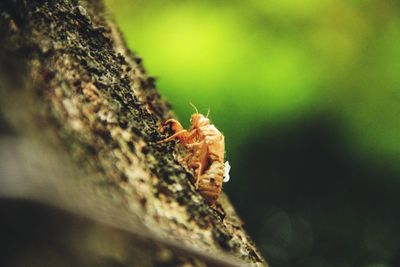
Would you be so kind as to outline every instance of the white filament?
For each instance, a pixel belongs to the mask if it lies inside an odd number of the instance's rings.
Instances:
[[[228,161],[226,161],[224,165],[224,180],[222,181],[227,182],[230,180],[230,176],[229,174],[231,167]]]

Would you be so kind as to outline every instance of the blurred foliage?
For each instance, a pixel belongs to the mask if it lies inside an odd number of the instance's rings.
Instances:
[[[276,266],[389,266],[400,259],[400,236],[388,230],[400,222],[398,208],[392,205],[399,201],[400,117],[400,5],[399,1],[365,0],[279,0],[217,1],[105,0],[125,35],[130,47],[143,57],[145,66],[150,74],[159,78],[157,82],[160,92],[172,103],[179,118],[188,125],[193,103],[204,113],[211,108],[211,119],[226,136],[228,157],[232,164],[232,181],[225,186],[267,258]]]
[[[400,124],[398,120],[400,113],[400,79],[397,73],[400,68],[400,19],[398,15],[399,5],[394,1],[367,0],[363,1],[318,0],[244,1],[207,1],[107,0],[131,47],[143,57],[149,73],[159,77],[158,85],[163,95],[171,101],[180,120],[187,120],[193,111],[188,103],[192,101],[204,112],[210,107],[213,121],[227,134],[228,148],[235,156],[239,145],[252,136],[257,130],[277,121],[295,119],[305,113],[317,113],[330,108],[345,119],[349,140],[356,145],[356,149],[371,157],[385,155],[400,156]]]

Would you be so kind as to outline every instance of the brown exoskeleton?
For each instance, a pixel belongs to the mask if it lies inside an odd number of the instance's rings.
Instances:
[[[187,154],[183,161],[192,172],[195,180],[195,187],[208,202],[213,205],[221,193],[223,181],[229,180],[229,176],[228,172],[230,167],[228,162],[224,163],[225,145],[224,136],[210,121],[207,116],[198,113],[196,108],[196,113],[191,116],[191,127],[187,130],[183,128],[179,121],[172,119],[167,120],[160,128],[160,132],[163,132],[168,125],[174,133],[169,137],[157,143],[168,142],[177,139],[187,149]]]

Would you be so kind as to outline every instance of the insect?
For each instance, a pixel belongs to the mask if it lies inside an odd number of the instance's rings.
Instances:
[[[228,162],[224,163],[225,145],[224,135],[212,124],[208,118],[208,114],[205,116],[199,113],[194,105],[190,104],[194,107],[196,113],[191,116],[191,126],[188,130],[184,129],[180,122],[174,119],[167,120],[159,129],[162,134],[168,126],[174,133],[167,138],[157,143],[163,143],[178,139],[181,144],[185,147],[187,153],[183,161],[192,172],[195,180],[195,187],[206,200],[209,204],[214,205],[220,194],[222,189],[222,183],[229,180],[229,174],[230,166]]]

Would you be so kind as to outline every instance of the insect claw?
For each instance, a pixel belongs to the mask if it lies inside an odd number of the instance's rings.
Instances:
[[[165,129],[165,126],[163,125],[157,128],[157,129],[160,133],[164,133]]]
[[[195,183],[195,189],[198,190],[199,188],[199,184],[200,180],[198,178],[197,181]]]

